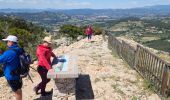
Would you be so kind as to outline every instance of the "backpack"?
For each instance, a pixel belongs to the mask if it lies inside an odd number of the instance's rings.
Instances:
[[[29,73],[30,68],[29,70],[29,68],[31,63],[31,56],[27,53],[25,52],[21,54],[20,53],[19,55],[15,49],[10,49],[16,52],[18,54],[19,58],[20,62],[20,66],[18,70],[17,69],[17,74],[21,74],[20,75],[21,78],[25,78]]]

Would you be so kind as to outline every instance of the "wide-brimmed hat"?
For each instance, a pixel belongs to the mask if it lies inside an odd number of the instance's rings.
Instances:
[[[13,35],[10,35],[6,38],[1,40],[6,41],[18,42],[18,38],[17,37]]]
[[[43,41],[45,42],[52,43],[52,41],[51,36],[47,36],[45,37],[44,37]]]

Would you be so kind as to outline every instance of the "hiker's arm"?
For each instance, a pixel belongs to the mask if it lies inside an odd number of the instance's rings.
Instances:
[[[57,58],[57,57],[52,51],[51,53],[52,57]]]
[[[8,59],[6,51],[4,54],[0,55],[0,64],[2,64],[6,63]]]
[[[88,29],[86,29],[85,32],[86,35],[88,35]]]

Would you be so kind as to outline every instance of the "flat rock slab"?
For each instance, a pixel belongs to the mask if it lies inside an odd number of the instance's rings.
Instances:
[[[63,55],[63,56],[53,59],[52,64],[52,69],[48,71],[47,76],[47,78],[51,78],[53,79],[58,78],[56,79],[63,78],[78,78],[78,69],[77,65],[76,58],[75,56],[67,55]]]

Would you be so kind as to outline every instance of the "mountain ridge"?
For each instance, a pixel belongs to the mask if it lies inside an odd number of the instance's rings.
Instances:
[[[50,12],[63,12],[69,14],[74,14],[76,11],[76,14],[93,13],[96,12],[104,12],[105,10],[105,13],[111,12],[109,13],[121,12],[119,11],[124,12],[125,12],[129,11],[127,12],[133,11],[134,13],[134,10],[137,14],[137,12],[140,13],[141,11],[145,12],[149,12],[153,11],[154,13],[154,11],[169,12],[170,14],[170,5],[154,5],[156,6],[152,6],[138,7],[134,8],[122,9],[93,9],[89,8],[79,9],[54,9],[50,8],[46,9],[33,9],[29,8],[25,9],[11,9],[13,8],[0,9],[0,12],[7,13],[34,13],[47,11]]]

